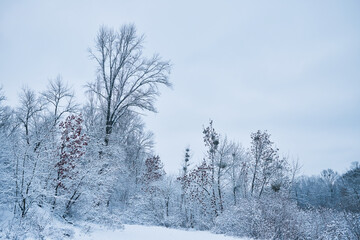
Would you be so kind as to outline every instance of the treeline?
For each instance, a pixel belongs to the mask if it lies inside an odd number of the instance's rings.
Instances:
[[[87,84],[87,102],[83,105],[76,103],[73,92],[60,77],[50,80],[46,90],[39,93],[25,87],[20,94],[18,107],[12,108],[4,105],[5,93],[0,91],[0,222],[0,238],[21,239],[28,237],[39,239],[46,237],[62,239],[73,236],[71,231],[53,226],[55,219],[73,224],[88,223],[100,223],[109,226],[119,226],[123,223],[150,224],[181,228],[192,228],[261,239],[360,239],[360,218],[359,212],[360,186],[359,165],[355,164],[348,172],[340,176],[331,170],[323,171],[319,177],[298,177],[300,168],[298,162],[290,162],[288,158],[282,156],[267,131],[256,131],[250,135],[250,149],[244,149],[241,144],[230,140],[215,130],[212,121],[202,130],[206,152],[201,163],[195,166],[191,159],[192,149],[185,148],[182,164],[178,176],[169,176],[164,170],[161,158],[153,153],[153,134],[145,129],[140,113],[144,111],[156,111],[155,102],[161,85],[169,86],[170,63],[155,55],[149,58],[142,55],[144,37],[137,35],[134,25],[125,25],[117,31],[101,26],[95,41],[95,47],[89,52],[97,66],[96,80]]]
[[[345,173],[341,175],[331,169],[323,170],[320,175],[321,176],[311,177],[303,176],[298,179],[293,189],[294,197],[301,208],[329,208],[342,211],[360,212],[360,167],[359,162],[353,162],[351,168]]]

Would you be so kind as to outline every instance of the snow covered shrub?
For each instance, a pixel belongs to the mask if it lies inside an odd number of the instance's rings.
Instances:
[[[53,240],[71,239],[74,234],[72,230],[68,228],[66,228],[64,223],[62,223],[63,219],[61,218],[57,219],[52,215],[50,211],[39,207],[32,207],[31,209],[25,217],[15,217],[5,223],[2,224],[0,232],[0,239],[17,239],[21,240],[26,239],[55,239]]]
[[[259,239],[306,239],[305,228],[304,230],[303,225],[306,220],[295,204],[283,196],[276,192],[275,194],[267,196],[259,200],[254,198],[245,199],[241,199],[238,205],[234,206],[226,211],[216,219],[214,231],[220,233],[243,237],[244,236]]]
[[[238,205],[231,207],[216,219],[214,230],[215,232],[242,237],[251,237],[257,239],[329,239],[333,240],[348,239],[359,239],[360,235],[360,217],[358,214],[341,212],[330,209],[300,209],[292,200],[288,199],[284,196],[278,196],[274,195],[268,195],[261,199],[241,199]]]
[[[164,220],[164,226],[166,227],[177,228],[181,227],[182,223],[180,216],[176,215],[171,216],[167,217]]]
[[[132,206],[125,209],[121,217],[124,222],[131,224],[143,224],[147,225],[152,224],[156,224],[150,214],[147,210],[147,200],[143,198],[139,195],[133,195],[128,201],[129,206]]]
[[[350,213],[340,212],[335,210],[329,209],[319,209],[311,211],[313,227],[306,230],[311,233],[310,237],[314,239],[332,239],[336,240],[345,239],[360,239],[356,232],[356,228],[360,229],[359,228],[359,220],[356,221],[356,217],[352,218],[353,216],[357,216]]]
[[[349,232],[349,235],[353,237],[355,239],[360,239],[360,215],[359,213],[345,212],[344,211],[344,215],[343,215],[346,222],[347,228]]]
[[[241,199],[237,206],[231,207],[223,213],[223,214],[216,218],[215,225],[213,230],[217,233],[227,234],[240,237],[249,236],[256,238],[261,237],[261,226],[265,226],[261,215],[261,211],[258,207],[257,203],[248,199]]]
[[[259,208],[261,209],[263,218],[266,223],[267,227],[265,235],[266,238],[279,239],[302,239],[306,237],[306,233],[304,230],[303,224],[307,221],[306,216],[302,215],[300,210],[293,201],[287,198],[287,195],[283,195],[282,193],[274,193],[267,196],[259,201]]]

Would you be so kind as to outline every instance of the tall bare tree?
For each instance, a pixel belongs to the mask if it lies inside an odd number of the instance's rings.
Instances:
[[[252,141],[251,144],[250,154],[253,159],[253,174],[251,182],[251,193],[252,195],[257,185],[260,189],[259,197],[261,195],[265,186],[270,180],[271,176],[275,174],[275,169],[281,166],[279,159],[278,150],[277,148],[273,147],[274,143],[270,141],[270,135],[266,131],[262,132],[259,129],[256,133],[252,133],[251,136]]]
[[[22,148],[15,152],[16,165],[15,174],[16,193],[15,212],[17,207],[19,207],[22,217],[24,217],[28,211],[33,201],[31,194],[33,187],[39,160],[37,156],[39,152],[39,146],[41,141],[38,140],[38,133],[37,124],[40,120],[39,115],[43,109],[44,106],[36,95],[35,92],[25,87],[20,95],[20,107],[16,110],[17,119],[19,123],[19,130],[23,140],[16,143]]]
[[[21,105],[18,109],[16,113],[17,113],[17,119],[24,129],[25,137],[27,145],[30,145],[30,129],[34,124],[35,126],[36,121],[34,121],[36,114],[44,110],[44,103],[42,103],[40,99],[36,96],[36,93],[32,90],[28,88],[23,88],[23,90],[21,94],[20,95],[20,101]]]
[[[96,94],[100,102],[101,108],[105,117],[105,144],[108,145],[109,141],[109,137],[112,132],[114,124],[128,111],[145,110],[156,112],[154,102],[159,94],[159,85],[171,86],[168,78],[170,71],[170,65],[169,61],[164,61],[156,54],[149,58],[143,57],[143,46],[144,36],[137,36],[135,25],[123,25],[118,32],[104,26],[100,27],[98,34],[95,41],[95,48],[89,50],[91,58],[94,59],[97,65],[97,77],[95,82],[88,84],[88,89]]]
[[[204,136],[203,137],[205,145],[208,149],[207,151],[208,159],[210,160],[211,172],[212,193],[211,202],[212,200],[212,206],[214,211],[214,215],[217,217],[218,216],[217,205],[217,199],[215,191],[216,191],[215,174],[215,160],[216,154],[218,150],[219,142],[220,137],[213,127],[213,122],[211,119],[208,127],[204,128],[203,132]]]

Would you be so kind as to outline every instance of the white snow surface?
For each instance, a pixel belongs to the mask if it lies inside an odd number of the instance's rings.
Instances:
[[[102,228],[97,228],[93,229],[90,233],[85,233],[78,231],[75,232],[74,239],[79,240],[236,240],[251,240],[247,238],[238,238],[222,235],[210,233],[211,232],[201,231],[172,229],[163,227],[154,226],[132,225],[124,225],[124,229],[114,230],[110,230]]]

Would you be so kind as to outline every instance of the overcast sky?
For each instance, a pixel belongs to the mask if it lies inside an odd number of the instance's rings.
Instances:
[[[201,160],[205,151],[202,139],[202,128],[212,118],[217,131],[222,135],[242,143],[245,148],[249,147],[251,132],[267,129],[282,154],[299,159],[305,174],[318,174],[322,169],[329,168],[342,172],[349,168],[351,162],[360,160],[360,1],[183,1],[103,1],[36,1],[21,1],[1,0],[0,5],[0,82],[7,96],[9,105],[16,106],[18,93],[23,85],[38,90],[44,90],[49,78],[54,78],[59,74],[75,89],[79,101],[84,101],[82,85],[95,79],[95,64],[89,59],[87,49],[93,46],[98,27],[103,24],[115,28],[127,23],[135,23],[139,33],[146,34],[145,53],[149,56],[157,52],[165,59],[170,59],[173,66],[170,78],[174,86],[172,90],[163,88],[161,96],[156,104],[159,112],[145,116],[147,127],[155,133],[156,151],[164,162],[168,172],[177,173],[186,145],[194,151],[192,161],[196,163]]]

